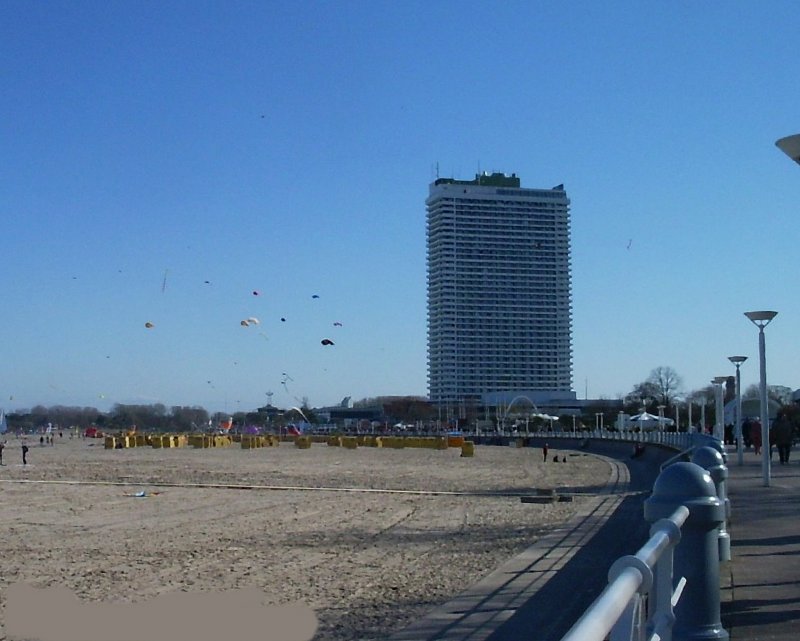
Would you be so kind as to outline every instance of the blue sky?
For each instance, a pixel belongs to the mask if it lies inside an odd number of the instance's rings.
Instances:
[[[235,2],[9,2],[0,3],[0,57],[2,61],[0,230],[2,234],[0,349],[0,406],[17,410],[37,403],[108,407],[115,403],[202,405],[211,411],[252,409],[268,401],[285,407],[305,398],[315,406],[385,394],[426,394],[425,197],[435,173],[469,180],[479,171],[516,172],[528,188],[564,184],[572,203],[574,388],[581,398],[623,395],[659,364],[674,367],[691,391],[732,370],[727,355],[749,355],[741,373],[744,387],[758,380],[757,330],[742,314],[751,308],[780,311],[767,330],[768,383],[799,387],[797,330],[800,305],[797,293],[800,169],[774,146],[776,138],[800,132],[800,70],[795,49],[800,7],[792,2]],[[253,315],[261,324],[242,328],[240,321]]]

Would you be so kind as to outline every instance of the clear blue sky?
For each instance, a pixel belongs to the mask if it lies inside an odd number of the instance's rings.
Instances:
[[[768,383],[800,387],[798,363],[800,169],[774,146],[776,138],[800,132],[799,5],[795,2],[250,2],[103,2],[5,0],[0,6],[1,113],[0,128],[0,226],[2,237],[0,341],[0,405],[9,410],[57,404],[110,408],[113,403],[201,404],[210,410],[250,410],[268,401],[284,407],[306,397],[312,407],[383,394],[426,394],[425,199],[437,165],[440,175],[469,179],[479,170],[518,173],[527,188],[565,184],[572,205],[574,386],[580,398],[623,395],[659,364],[674,367],[691,390],[733,370],[726,356],[749,355],[742,369],[744,386],[758,381],[757,329],[742,315],[748,309],[779,310],[767,333]],[[259,317],[260,326],[241,327],[241,319]]]

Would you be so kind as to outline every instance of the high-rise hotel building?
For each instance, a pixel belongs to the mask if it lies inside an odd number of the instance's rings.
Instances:
[[[569,200],[562,184],[551,189],[521,188],[519,176],[477,174],[474,180],[437,179],[430,185],[427,209],[428,380],[430,401],[440,404],[485,402],[493,393],[523,394],[540,398],[570,394],[572,385],[570,237]]]

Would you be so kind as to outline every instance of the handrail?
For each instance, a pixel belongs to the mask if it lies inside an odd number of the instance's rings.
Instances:
[[[692,446],[678,453],[661,464],[659,469],[662,471],[667,467],[678,461],[682,459],[687,461],[691,454],[696,448],[696,446]]]
[[[689,509],[681,505],[667,518],[657,521],[651,530],[651,537],[635,555],[622,557],[615,562],[609,571],[609,583],[600,595],[566,634],[561,641],[603,641],[610,635],[612,641],[635,639],[643,640],[647,638],[668,641],[671,637],[671,629],[674,619],[673,608],[680,597],[685,581],[679,581],[679,590],[672,590],[672,551],[680,539],[680,529],[689,515]],[[646,620],[644,605],[653,594],[654,607]],[[650,637],[645,636],[647,628],[653,630]]]

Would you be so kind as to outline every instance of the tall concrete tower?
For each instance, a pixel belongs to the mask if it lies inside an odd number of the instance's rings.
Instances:
[[[572,387],[570,224],[569,200],[562,184],[551,189],[521,188],[519,177],[495,173],[476,175],[474,180],[437,179],[430,185],[427,203],[428,382],[431,401],[441,404],[480,402],[488,393],[526,391],[539,398],[554,392],[569,392]]]

